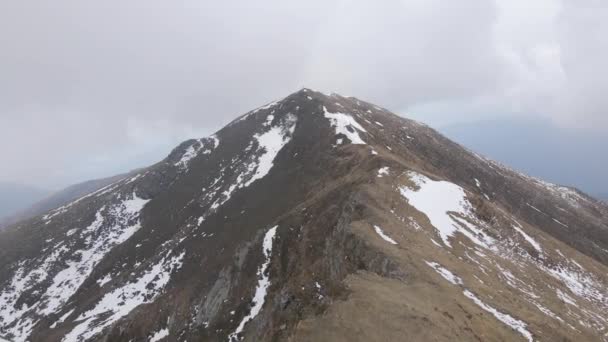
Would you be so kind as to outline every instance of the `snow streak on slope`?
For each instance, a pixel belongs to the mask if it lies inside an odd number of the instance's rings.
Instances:
[[[275,226],[267,231],[263,240],[263,253],[265,258],[264,262],[258,271],[258,277],[260,278],[258,282],[253,300],[254,304],[249,314],[243,318],[235,331],[229,335],[229,341],[238,341],[238,334],[242,332],[247,323],[255,318],[262,309],[270,282],[267,272],[271,260],[273,243],[276,232],[277,226]]]
[[[35,316],[52,314],[60,309],[78,289],[89,276],[95,267],[111,249],[127,240],[140,228],[139,213],[148,201],[140,198],[134,193],[131,199],[122,201],[106,210],[105,206],[98,210],[93,222],[79,233],[73,235],[73,239],[80,239],[85,246],[79,250],[69,251],[62,242],[52,247],[54,251],[46,257],[40,260],[22,262],[9,284],[0,295],[0,327],[13,334],[16,341],[22,341],[26,339],[36,321]],[[17,308],[17,303],[21,296],[41,282],[49,279],[51,269],[58,267],[64,268],[54,275],[46,289],[39,297],[35,304],[29,306],[25,303]],[[23,270],[26,264],[31,271],[25,275]],[[17,320],[17,325],[7,327]]]
[[[267,175],[273,165],[273,162],[278,153],[290,140],[295,128],[296,116],[287,117],[287,128],[279,126],[273,127],[268,131],[262,134],[256,135],[254,137],[258,145],[258,150],[262,150],[265,152],[259,156],[256,164],[250,164],[248,168],[250,172],[255,169],[255,173],[244,183],[244,187],[247,187],[255,181],[262,178]]]
[[[437,229],[440,236],[445,245],[452,247],[449,240],[457,231],[466,236],[476,244],[485,248],[490,248],[494,240],[477,227],[471,224],[466,220],[454,215],[454,213],[467,217],[476,222],[474,217],[470,214],[471,206],[467,200],[466,195],[463,189],[457,185],[446,181],[434,181],[423,175],[413,172],[407,174],[419,189],[415,190],[405,187],[399,187],[401,195],[406,198],[411,205],[426,215],[433,226]]]
[[[50,211],[42,217],[42,220],[45,221],[45,224],[49,224],[53,218],[66,212],[75,205],[84,200],[91,197],[96,196],[100,196],[109,192],[113,190],[121,184],[125,179],[124,178],[117,181],[83,196],[69,203],[58,208],[54,209]]]
[[[524,322],[514,318],[507,314],[503,313],[488,305],[482,301],[469,290],[464,290],[464,295],[469,298],[477,305],[486,311],[489,312],[500,321],[504,323],[521,334],[523,336],[529,341],[532,342],[533,340],[532,334],[527,330],[527,324]]]
[[[379,226],[374,225],[374,229],[377,234],[384,240],[392,244],[397,245],[397,242],[395,241],[387,235],[384,232]]]
[[[255,134],[252,141],[247,149],[252,155],[251,159],[243,170],[238,175],[234,183],[221,193],[219,197],[211,204],[211,209],[216,209],[229,200],[233,192],[239,189],[244,188],[267,175],[273,166],[274,160],[280,151],[291,139],[292,134],[295,130],[297,119],[295,115],[289,114],[284,117],[283,122],[278,125],[271,128],[263,133]],[[236,160],[240,164],[243,162],[247,163],[247,161]],[[217,181],[221,180],[219,177]]]
[[[533,341],[532,334],[527,329],[527,324],[524,322],[514,318],[507,314],[503,313],[488,305],[481,300],[473,293],[469,290],[465,288],[463,294],[481,308],[490,313],[497,319],[513,329],[525,337],[529,341]],[[438,264],[439,263],[425,261],[426,264],[432,268],[446,280],[454,285],[464,286],[462,279],[450,271]]]
[[[81,314],[76,320],[79,324],[69,333],[63,338],[62,342],[75,342],[90,339],[121,318],[127,315],[134,309],[142,304],[153,302],[156,298],[163,290],[170,280],[172,272],[181,268],[185,251],[178,256],[169,257],[170,251],[166,256],[147,270],[143,275],[134,282],[128,283],[105,294],[101,300],[96,304],[94,308]]]
[[[139,220],[139,214],[141,210],[149,200],[140,199],[134,192],[132,198],[108,209],[108,214],[116,223],[100,232],[99,229],[103,223],[102,209],[97,213],[95,221],[81,233],[89,247],[75,252],[74,255],[80,255],[80,261],[68,262],[68,267],[57,274],[46,293],[48,300],[46,308],[40,311],[44,316],[54,312],[65,303],[91,273],[93,269],[113,247],[124,242],[136,232],[141,226]]]
[[[533,246],[535,250],[537,250],[539,254],[542,254],[542,249],[539,243],[526,233],[523,230],[519,224],[518,223],[512,226],[531,246]]]
[[[361,139],[357,130],[363,132],[367,132],[351,115],[343,113],[332,113],[328,112],[324,105],[323,109],[325,117],[330,120],[331,125],[335,128],[337,134],[343,134],[350,140],[352,144],[366,144],[366,142]]]
[[[184,153],[179,161],[173,164],[183,170],[187,170],[189,162],[194,158],[200,153],[207,154],[211,153],[219,144],[219,139],[214,135],[209,137],[198,140],[188,147]],[[203,150],[203,149],[207,144],[207,148]]]
[[[564,317],[572,319],[574,323],[602,332],[608,321],[598,314],[608,306],[608,299],[602,279],[587,271],[576,261],[546,247],[524,231],[523,227],[509,215],[504,218],[515,223],[507,226],[520,236],[514,236],[515,240],[500,234],[500,227],[494,227],[482,222],[476,217],[471,203],[467,200],[465,190],[454,184],[444,181],[434,181],[422,175],[412,172],[407,172],[408,177],[416,185],[412,187],[401,186],[399,190],[412,206],[427,215],[431,224],[436,228],[444,243],[450,247],[450,238],[460,233],[479,246],[486,248],[491,254],[487,255],[474,248],[472,255],[465,251],[465,256],[470,259],[479,267],[483,274],[488,275],[488,269],[495,269],[498,278],[506,285],[520,292],[523,298],[544,314],[557,320],[562,319],[545,306],[551,307],[552,303],[549,299],[552,294],[573,306]],[[524,323],[498,311],[480,300],[471,292],[467,292],[469,297],[478,305],[528,338],[528,334]],[[535,274],[545,273],[559,282],[553,283],[549,280],[548,285],[540,287],[522,270],[531,268]],[[453,274],[436,264],[427,263],[451,283],[462,285]],[[537,253],[521,248],[521,244],[530,245]],[[495,233],[494,237],[489,236],[483,229],[491,229]],[[485,262],[478,261],[473,255],[479,255]],[[565,293],[570,293],[575,296],[571,297]]]
[[[72,309],[66,313],[62,316],[55,322],[49,327],[52,329],[54,329],[57,325],[63,323],[75,310],[76,309]]]
[[[432,268],[445,279],[451,283],[455,285],[462,285],[463,283],[462,279],[454,274],[450,271],[443,267],[439,264],[435,262],[433,262],[425,261],[426,264]]]
[[[556,265],[551,268],[547,267],[541,267],[550,275],[559,280],[574,294],[591,302],[595,302],[604,306],[604,307],[608,307],[608,295],[605,288],[591,277],[584,269],[575,270],[570,267],[562,265]]]

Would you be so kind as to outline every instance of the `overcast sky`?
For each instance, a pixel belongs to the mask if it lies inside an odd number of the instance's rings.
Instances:
[[[0,0],[0,179],[53,188],[95,177],[105,176],[160,159],[179,141],[210,134],[241,113],[304,87],[356,96],[435,126],[499,117],[544,119],[584,134],[608,133],[608,80],[606,66],[608,59],[608,3],[604,0],[466,0],[337,1],[327,0],[291,1],[122,0],[90,1],[74,0],[36,1]]]

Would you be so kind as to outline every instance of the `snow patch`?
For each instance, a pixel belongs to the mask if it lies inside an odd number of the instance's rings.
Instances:
[[[426,215],[431,223],[437,230],[442,240],[446,246],[451,247],[449,240],[457,231],[469,238],[472,242],[485,248],[490,248],[494,242],[494,239],[487,235],[482,230],[463,219],[454,215],[455,213],[477,222],[471,213],[471,204],[467,201],[465,191],[458,185],[445,181],[434,181],[421,174],[413,172],[408,172],[409,177],[419,189],[416,190],[403,186],[399,188],[401,195],[408,200],[409,204]]]
[[[159,331],[155,332],[153,336],[149,339],[149,342],[157,342],[163,339],[164,338],[169,336],[169,330],[166,328],[164,328]]]
[[[122,243],[132,236],[140,228],[139,213],[149,200],[140,199],[134,192],[132,198],[108,209],[108,216],[114,218],[113,225],[99,232],[104,222],[103,207],[97,212],[95,221],[81,233],[89,247],[73,253],[80,256],[80,260],[67,262],[68,267],[56,274],[44,297],[46,301],[46,307],[38,312],[47,315],[56,311],[71,297],[88,277],[95,267],[112,248]],[[104,235],[99,237],[100,233]]]
[[[197,140],[193,144],[188,147],[184,153],[179,161],[173,165],[183,170],[187,170],[189,165],[190,161],[201,153],[204,154],[208,154],[212,152],[219,144],[219,140],[215,135],[210,137]],[[206,145],[210,146],[205,149],[203,149]]]
[[[386,175],[389,175],[389,167],[383,167],[378,170],[377,177],[380,178]]]
[[[455,275],[455,274],[443,267],[439,264],[435,262],[433,262],[425,261],[426,264],[432,268],[445,279],[449,282],[455,285],[463,285],[463,282],[461,278]]]
[[[576,271],[566,267],[557,265],[559,266],[552,268],[543,267],[546,273],[559,280],[575,295],[589,301],[603,303],[607,300],[605,289],[604,287],[593,279],[585,271]]]
[[[273,165],[273,162],[278,153],[291,138],[291,134],[295,131],[295,117],[293,115],[287,130],[290,134],[286,134],[285,130],[281,126],[273,127],[267,132],[260,135],[255,135],[254,137],[259,145],[258,149],[263,149],[264,153],[257,159],[257,166],[253,175],[248,181],[244,183],[244,187],[248,186],[256,180],[260,179],[267,175]]]
[[[341,134],[345,136],[350,140],[352,144],[366,144],[359,135],[358,131],[363,132],[367,132],[351,115],[343,113],[329,113],[324,105],[323,108],[325,118],[329,119],[331,126],[335,128],[336,135]]]
[[[149,200],[140,199],[134,192],[132,199],[125,200],[108,208],[104,206],[98,210],[92,223],[80,231],[79,236],[83,241],[84,247],[79,250],[70,251],[64,246],[55,246],[53,252],[40,259],[27,262],[23,261],[14,274],[11,281],[0,294],[0,328],[13,335],[16,342],[26,340],[36,319],[30,317],[47,316],[58,311],[72,296],[90,275],[97,264],[116,246],[124,242],[136,232],[140,227],[139,215],[141,210]],[[50,283],[34,304],[16,306],[20,297],[39,283],[51,277]],[[53,275],[49,272],[58,267],[61,270]],[[25,273],[26,265],[30,271]]]
[[[395,241],[387,235],[384,232],[379,226],[375,225],[373,226],[376,233],[384,240],[394,245],[397,245],[397,242]]]
[[[272,127],[264,133],[254,135],[253,139],[256,143],[257,147],[253,154],[253,158],[246,167],[237,177],[235,181],[229,188],[222,192],[221,196],[212,203],[211,209],[216,209],[229,200],[233,192],[237,190],[248,186],[254,182],[266,176],[273,166],[274,160],[282,148],[290,141],[296,126],[297,118],[294,114],[287,114],[282,123],[276,126]],[[252,149],[254,145],[253,140],[247,149]]]
[[[156,298],[164,289],[171,277],[172,272],[181,268],[185,252],[171,258],[167,258],[170,252],[157,263],[153,265],[150,269],[134,282],[126,284],[104,295],[94,308],[81,314],[76,320],[80,323],[74,327],[72,331],[64,336],[62,342],[75,342],[90,339],[118,320],[127,315],[134,309],[142,304],[153,302]]]
[[[273,120],[274,120],[274,115],[270,114],[269,116],[268,114],[266,121],[262,124],[265,126],[269,126],[271,125]]]
[[[48,278],[50,267],[55,264],[61,255],[67,252],[67,248],[63,247],[52,252],[38,267],[33,269],[29,272],[25,274],[25,268],[27,264],[25,261],[20,262],[16,271],[13,275],[11,281],[0,294],[0,327],[4,332],[13,335],[14,341],[25,341],[27,338],[35,322],[32,318],[25,316],[30,310],[36,308],[37,305],[29,306],[23,303],[19,308],[16,305],[21,296],[28,291],[39,282]],[[16,324],[9,328],[7,328],[14,323]]]
[[[268,230],[263,239],[263,252],[265,260],[261,267],[259,268],[258,273],[259,280],[255,292],[253,300],[253,306],[251,309],[249,314],[244,317],[234,332],[230,334],[228,340],[231,341],[239,341],[239,335],[243,330],[246,324],[257,316],[262,309],[268,289],[270,285],[270,280],[267,272],[270,264],[272,253],[273,242],[276,234],[277,226],[274,226]]]

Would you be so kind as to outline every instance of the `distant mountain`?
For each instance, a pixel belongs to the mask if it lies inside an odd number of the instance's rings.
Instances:
[[[444,126],[439,128],[441,132],[451,139],[479,153],[526,173],[555,183],[574,186],[592,194],[608,194],[608,184],[605,170],[608,170],[608,159],[601,155],[602,151],[608,151],[608,134],[604,134],[560,128],[547,121],[538,121],[510,119],[504,120],[483,121]]]
[[[0,182],[0,220],[20,210],[28,207],[36,202],[41,200],[50,194],[50,191],[36,187],[6,182]]]
[[[44,196],[37,197],[35,201],[29,203],[25,206],[20,207],[21,210],[15,210],[9,215],[0,218],[0,228],[37,216],[75,200],[87,194],[95,191],[121,179],[127,177],[130,173],[105,178],[87,181],[70,186],[62,190],[55,192],[50,195],[46,192]]]
[[[468,341],[605,341],[608,319],[608,206],[573,188],[556,185],[526,175],[467,150],[425,125],[393,114],[382,108],[354,98],[304,89],[245,114],[211,136],[182,142],[163,160],[61,206],[0,231],[0,337],[14,342],[153,341]]]
[[[608,193],[598,193],[600,194],[596,194],[595,197],[599,199],[604,201],[608,201]]]

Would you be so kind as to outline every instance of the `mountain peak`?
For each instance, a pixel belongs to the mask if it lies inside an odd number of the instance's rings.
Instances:
[[[122,177],[71,202],[0,232],[0,337],[14,341],[156,340],[267,341],[366,341],[401,340],[406,332],[412,340],[518,340],[600,340],[605,334],[608,305],[608,207],[579,192],[528,177],[462,148],[428,127],[356,98],[325,94],[304,88],[278,101],[272,102],[246,113],[210,137],[189,140],[179,145],[164,161]]]
[[[255,123],[256,127],[268,127],[272,122],[279,121],[285,115],[295,115],[299,120],[306,116],[317,116],[324,117],[337,129],[343,132],[354,132],[355,129],[364,130],[358,121],[375,125],[382,128],[383,122],[389,123],[401,120],[398,124],[415,127],[424,126],[413,121],[402,119],[380,107],[360,100],[353,97],[347,97],[334,93],[329,95],[306,88],[302,88],[282,99],[271,102],[257,108],[232,121],[225,129],[230,130],[239,125],[245,125]],[[316,128],[323,129],[326,125],[317,121]]]

